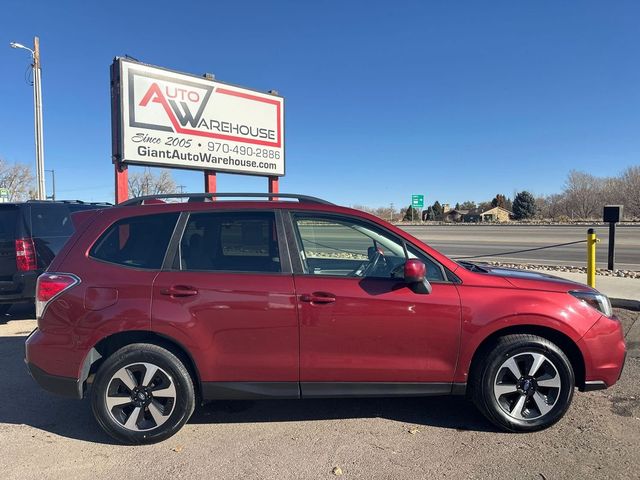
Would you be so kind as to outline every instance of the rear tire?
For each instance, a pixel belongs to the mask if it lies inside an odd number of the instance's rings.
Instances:
[[[570,361],[559,347],[545,338],[528,334],[518,334],[501,337],[487,349],[472,373],[472,395],[474,402],[481,412],[494,424],[504,430],[514,432],[528,432],[544,429],[556,423],[566,412],[572,400],[575,384],[574,374]]]
[[[148,344],[133,344],[121,348],[106,359],[99,369],[92,386],[91,393],[92,410],[97,421],[108,434],[122,443],[131,444],[147,444],[159,442],[172,436],[187,422],[194,410],[195,402],[193,382],[189,373],[182,362],[171,352],[156,345]]]
[[[7,314],[11,308],[12,306],[12,304],[0,304],[0,316],[3,316]]]

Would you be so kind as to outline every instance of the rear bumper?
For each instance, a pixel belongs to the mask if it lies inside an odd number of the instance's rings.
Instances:
[[[81,380],[75,376],[80,369],[76,366],[82,363],[77,361],[75,352],[71,352],[66,348],[61,346],[44,334],[37,327],[27,338],[25,342],[25,363],[32,378],[44,389],[55,394],[69,398],[82,399],[84,392],[84,378]]]
[[[27,362],[27,367],[31,376],[42,388],[57,395],[69,398],[82,399],[82,386],[78,380],[74,378],[51,375],[35,365]]]
[[[16,303],[24,301],[33,301],[35,296],[35,291],[37,278],[42,273],[41,269],[36,271],[18,272],[14,274],[12,280],[0,281],[0,304],[5,303]]]

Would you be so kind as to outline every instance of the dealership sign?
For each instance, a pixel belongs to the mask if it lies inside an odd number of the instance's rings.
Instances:
[[[150,66],[118,57],[112,68],[113,123],[115,160],[124,163],[219,171],[269,176],[284,176],[284,99],[276,95],[263,93],[199,77]]]

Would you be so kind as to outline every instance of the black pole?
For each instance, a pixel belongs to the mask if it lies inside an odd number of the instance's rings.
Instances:
[[[54,201],[56,200],[56,196],[55,177],[55,170],[52,169],[51,171],[52,175],[52,200]]]
[[[615,222],[610,222],[609,225],[608,251],[608,270],[614,270],[615,252]]]

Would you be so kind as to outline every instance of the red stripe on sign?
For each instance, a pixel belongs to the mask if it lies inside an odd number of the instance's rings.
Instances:
[[[218,89],[217,92],[242,98],[249,100],[262,102],[276,106],[277,124],[277,138],[276,142],[272,142],[255,139],[215,133],[183,128],[177,120],[173,111],[158,87],[154,83],[155,91],[152,86],[140,103],[141,106],[145,106],[151,98],[152,93],[156,93],[155,98],[151,101],[160,103],[168,116],[176,133],[180,133],[211,138],[226,140],[279,148],[282,144],[282,140],[280,124],[281,116],[281,103],[275,100],[267,99],[253,95],[247,94],[226,89]]]
[[[245,99],[270,104],[276,106],[277,126],[277,139],[275,143],[271,142],[260,144],[281,147],[281,102],[277,100],[274,100],[231,90],[224,88],[219,88],[215,91],[218,93],[234,96]],[[226,136],[230,140],[237,138],[244,142],[244,137],[236,137]]]

